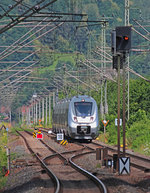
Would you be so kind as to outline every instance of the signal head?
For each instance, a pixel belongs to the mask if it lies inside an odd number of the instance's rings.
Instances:
[[[124,36],[123,38],[126,42],[127,40],[128,42],[129,38],[128,36]]]

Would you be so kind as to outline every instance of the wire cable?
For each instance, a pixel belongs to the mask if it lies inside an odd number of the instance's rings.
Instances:
[[[46,0],[42,0],[35,5],[30,8],[17,18],[13,21],[11,22],[7,25],[1,29],[0,30],[0,34],[3,33],[14,26],[23,21],[29,17],[30,17],[34,14],[43,9],[51,4],[52,4],[58,0],[53,0],[50,2],[40,7],[40,3],[41,4]],[[30,12],[31,10],[32,12],[28,15],[26,17],[26,14]],[[38,6],[38,10],[37,11],[36,6]]]

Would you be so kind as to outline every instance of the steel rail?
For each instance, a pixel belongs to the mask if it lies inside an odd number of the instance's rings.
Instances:
[[[42,140],[39,141],[44,144],[48,149],[54,153],[53,155],[47,156],[47,157],[43,159],[43,161],[50,158],[50,157],[59,156],[61,160],[65,161],[65,163],[68,163],[68,160],[62,155],[65,154],[72,153],[80,151],[83,151],[85,148],[85,146],[81,145],[82,147],[82,149],[78,150],[69,151],[60,153],[55,150]],[[24,131],[26,132],[31,135],[33,135],[28,131]],[[45,131],[43,130],[43,132],[47,132]]]
[[[101,192],[106,193],[107,193],[107,189],[103,182],[91,173],[80,167],[72,161],[74,159],[82,155],[87,155],[85,154],[93,153],[93,150],[92,152],[88,152],[73,156],[69,159],[69,162],[71,165],[73,167],[77,170],[83,173],[83,175],[85,175],[97,184]]]
[[[55,184],[56,188],[55,189],[55,193],[60,193],[60,181],[59,180],[55,175],[47,166],[44,162],[45,161],[41,160],[37,154],[35,154],[31,147],[29,145],[26,139],[20,132],[16,130],[16,131],[24,140],[26,145],[29,150],[37,159],[42,165],[45,169],[47,172],[47,173],[52,179]]]
[[[145,158],[138,155],[132,154],[134,153],[128,153],[130,152],[127,153],[126,151],[126,156],[131,156],[129,157],[135,158],[142,161],[149,163],[150,163],[150,158]],[[92,141],[92,144],[103,147],[107,147],[108,150],[115,152],[118,151],[116,149],[107,145],[102,144],[98,144],[98,143]],[[131,166],[132,166],[141,170],[146,171],[150,171],[150,168],[147,168],[143,166],[139,165],[138,165],[135,163],[131,162]],[[110,156],[109,154],[108,156]],[[122,151],[121,152],[122,154]]]
[[[43,159],[44,163],[47,159],[50,159],[56,156],[58,156],[65,161],[65,164],[70,163],[71,167],[75,169],[92,180],[95,184],[96,183],[100,191],[100,192],[105,193],[107,193],[107,190],[105,186],[102,181],[98,179],[98,178],[89,172],[79,166],[72,161],[72,159],[74,159],[80,156],[87,155],[85,154],[95,153],[95,151],[85,152],[86,153],[81,153],[75,156],[73,156],[68,160],[62,155],[65,154],[77,152],[89,147],[85,146],[86,145],[80,145],[85,147],[81,148],[83,149],[77,150],[64,152],[60,153],[54,150],[42,140],[40,140],[47,148],[54,152],[56,152],[52,155],[48,156]],[[29,133],[31,136],[31,133],[27,131],[25,132]]]
[[[68,160],[63,156],[63,154],[67,154],[81,151],[84,149],[85,149],[85,147],[80,150],[76,150],[72,151],[62,152],[61,154],[59,153],[58,152],[52,155],[47,156],[42,160],[45,162],[47,161],[45,160],[51,159],[56,156],[62,155],[61,156],[64,161],[65,159],[65,163],[66,165],[69,161],[69,165],[70,164],[72,168],[76,169],[76,170],[92,180],[95,184],[96,183],[100,191],[100,192],[105,193],[107,193],[107,190],[105,186],[101,180],[100,180],[95,176],[86,170],[85,170],[79,166],[75,164],[72,160],[74,158],[78,156],[82,156],[86,154],[89,154],[95,152],[95,151],[83,153],[79,154],[75,156],[74,156]]]

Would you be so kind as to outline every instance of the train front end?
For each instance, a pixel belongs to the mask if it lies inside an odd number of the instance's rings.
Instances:
[[[77,139],[82,139],[91,140],[96,138],[98,134],[99,121],[98,120],[98,110],[96,102],[92,97],[84,96],[79,96],[77,97],[73,97],[70,103],[69,107],[68,118],[68,122],[69,134],[72,138]]]

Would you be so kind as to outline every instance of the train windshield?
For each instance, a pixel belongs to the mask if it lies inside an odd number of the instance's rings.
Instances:
[[[91,116],[92,110],[92,102],[76,102],[74,103],[76,116],[80,116],[83,117],[87,116]]]

